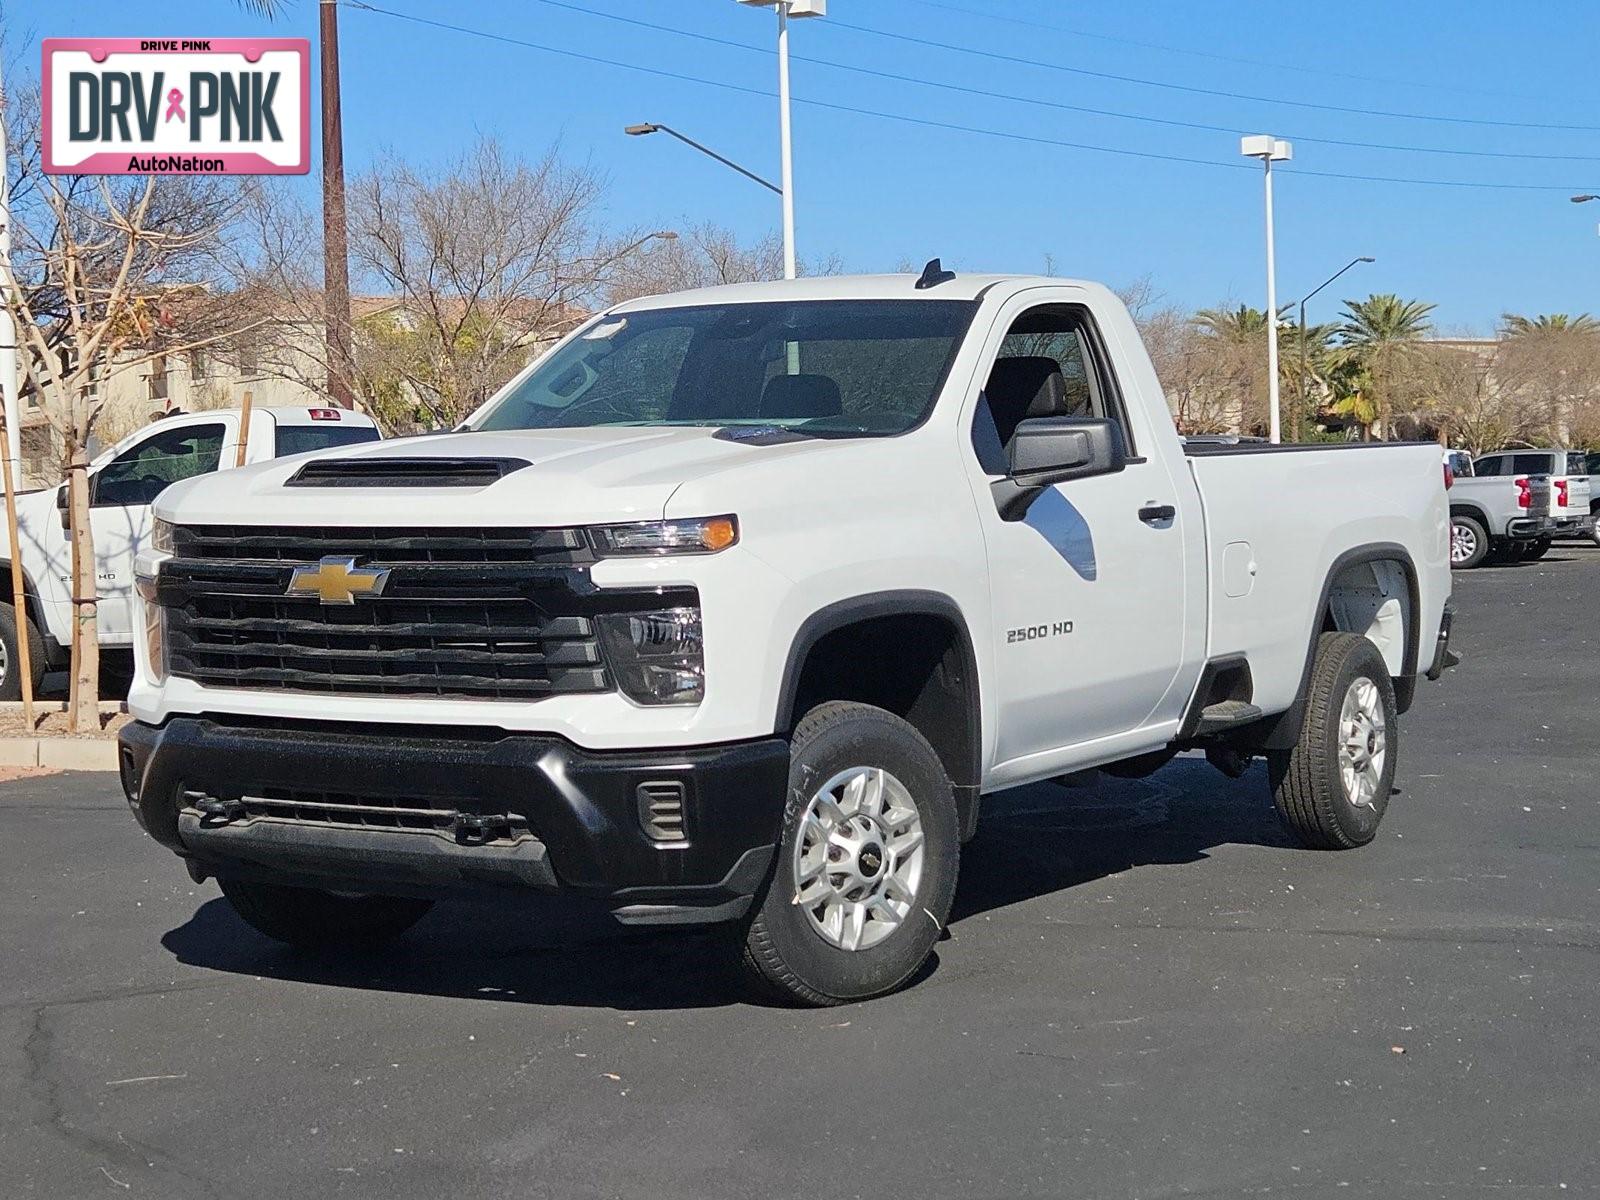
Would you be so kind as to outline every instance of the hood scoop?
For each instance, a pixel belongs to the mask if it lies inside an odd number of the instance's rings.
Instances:
[[[308,462],[284,484],[288,487],[328,488],[395,487],[486,487],[514,472],[533,465],[525,459],[502,457],[423,457],[375,456],[349,459],[324,459]]]

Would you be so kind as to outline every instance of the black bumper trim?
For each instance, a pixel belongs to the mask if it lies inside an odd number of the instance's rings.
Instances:
[[[765,880],[779,832],[788,779],[788,744],[781,738],[681,749],[592,753],[553,736],[476,729],[175,717],[160,726],[131,722],[119,735],[123,787],[141,824],[158,840],[205,872],[311,885],[382,888],[427,895],[509,887],[574,893],[606,902],[624,921],[659,923],[723,920],[741,914]],[[439,829],[367,827],[358,815],[306,820],[249,807],[249,797],[309,789],[407,808],[373,808],[379,824],[387,811],[415,812],[413,805],[516,818],[511,835],[469,845]],[[651,840],[640,823],[636,788],[663,779],[683,784],[687,840],[662,844]]]

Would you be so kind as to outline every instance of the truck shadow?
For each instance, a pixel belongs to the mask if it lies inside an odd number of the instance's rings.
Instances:
[[[710,1008],[744,1002],[747,998],[731,968],[730,935],[726,930],[674,931],[627,929],[600,910],[559,898],[527,897],[510,906],[464,901],[441,904],[410,933],[381,952],[313,954],[284,948],[247,927],[220,897],[204,903],[187,922],[163,935],[162,944],[179,962],[218,971],[353,989],[626,1011]],[[1259,765],[1241,781],[1229,781],[1201,762],[1179,759],[1148,780],[1125,781],[1094,773],[1060,784],[1037,784],[988,798],[978,835],[966,848],[951,924],[1148,864],[1188,864],[1204,860],[1211,848],[1230,843],[1288,847],[1268,798]],[[937,955],[923,975],[938,970]]]

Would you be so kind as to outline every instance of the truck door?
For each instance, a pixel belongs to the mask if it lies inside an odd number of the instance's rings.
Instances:
[[[1009,324],[975,409],[972,430],[974,452],[986,477],[1006,476],[1008,444],[1021,420],[1044,416],[1094,416],[1118,422],[1129,458],[1123,471],[1065,482],[1041,491],[1023,514],[1007,516],[978,496],[989,563],[998,700],[997,764],[1132,731],[1151,723],[1184,663],[1187,585],[1177,491],[1158,456],[1141,457],[1108,356],[1087,308],[1072,303],[1025,308]]]
[[[90,478],[91,519],[96,561],[100,639],[103,644],[126,644],[132,641],[132,614],[133,558],[149,539],[152,501],[167,487],[183,479],[216,470],[228,429],[224,420],[160,425],[122,450]]]

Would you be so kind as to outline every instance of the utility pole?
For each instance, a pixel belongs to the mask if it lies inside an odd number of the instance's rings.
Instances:
[[[334,401],[347,408],[353,407],[352,391],[351,312],[348,265],[347,222],[343,155],[337,17],[337,0],[320,0],[321,105],[323,193],[325,342],[329,392]]]
[[[1274,161],[1289,161],[1292,157],[1292,143],[1266,135],[1254,135],[1241,138],[1241,155],[1259,159],[1264,165],[1266,248],[1269,419],[1269,441],[1275,444],[1281,442],[1280,385],[1278,374],[1278,323],[1276,299],[1274,219],[1273,202],[1272,165]]]
[[[3,393],[3,415],[5,427],[4,455],[12,465],[12,470],[20,470],[20,416],[18,398],[18,372],[16,352],[16,331],[10,305],[10,298],[6,296],[6,303],[0,306],[0,389]],[[8,107],[6,103],[3,82],[0,78],[0,258],[9,264],[12,241],[11,218],[9,206],[9,151],[7,136]]]

